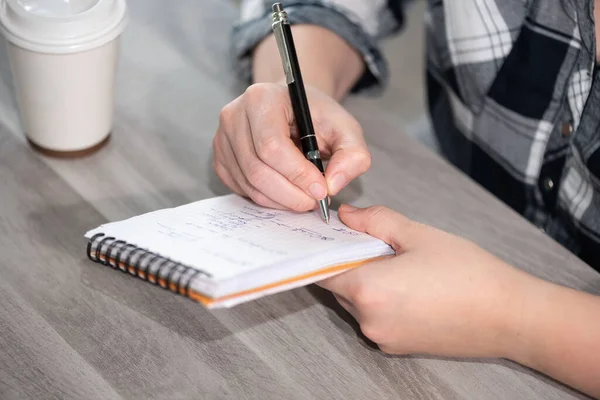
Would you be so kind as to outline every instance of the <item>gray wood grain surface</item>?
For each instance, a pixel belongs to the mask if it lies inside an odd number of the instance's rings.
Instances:
[[[504,360],[459,360],[430,357],[393,357],[382,354],[359,335],[356,324],[337,305],[328,292],[312,287],[293,290],[230,309],[210,312],[197,303],[87,261],[83,233],[103,223],[228,192],[211,171],[211,142],[220,108],[244,89],[229,70],[227,47],[229,27],[238,15],[235,6],[221,0],[129,0],[132,20],[124,36],[119,74],[116,123],[111,144],[96,154],[80,160],[54,160],[33,152],[25,143],[16,108],[6,54],[0,55],[0,366],[0,398],[4,399],[237,398],[329,399],[333,398],[514,399],[555,399],[585,397],[540,374]],[[420,108],[422,94],[408,89],[408,98],[386,94],[381,98],[353,97],[345,103],[361,122],[374,157],[373,168],[334,199],[359,205],[385,204],[416,219],[469,238],[518,267],[552,281],[600,294],[600,276],[416,141],[402,133]],[[402,49],[403,54],[419,53],[419,48]],[[416,71],[415,65],[404,65],[402,71]],[[401,105],[404,113],[394,111],[394,101]],[[419,77],[407,76],[406,81],[420,82]],[[393,93],[405,84],[401,82],[389,90]]]

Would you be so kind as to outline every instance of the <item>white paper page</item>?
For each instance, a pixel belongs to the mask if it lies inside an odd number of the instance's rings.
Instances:
[[[226,279],[262,267],[280,263],[295,258],[321,253],[325,255],[344,254],[344,250],[358,245],[380,247],[383,242],[368,235],[351,230],[338,219],[336,212],[332,210],[330,225],[325,224],[316,213],[297,213],[263,208],[237,195],[229,195],[199,201],[178,207],[145,214],[122,221],[106,224],[87,233],[88,238],[100,232],[143,248],[186,265],[209,273],[214,280]]]
[[[206,306],[208,309],[230,308],[240,304],[252,301],[256,299],[297,288],[300,287],[307,286],[313,283],[318,282],[347,271],[348,270],[341,270],[335,272],[323,274],[294,282],[284,285],[274,287],[260,291],[220,301],[217,301]]]

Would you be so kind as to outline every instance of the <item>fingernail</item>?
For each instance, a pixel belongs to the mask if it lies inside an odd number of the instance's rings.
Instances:
[[[320,200],[326,197],[327,196],[327,192],[325,188],[320,184],[316,183],[310,184],[309,191],[311,194],[316,200]]]
[[[339,174],[334,175],[331,180],[329,185],[329,189],[332,194],[337,194],[343,187],[346,183],[346,179],[342,173],[337,173]]]

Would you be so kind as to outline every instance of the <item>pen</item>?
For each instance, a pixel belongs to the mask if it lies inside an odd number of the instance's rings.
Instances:
[[[274,33],[281,58],[294,114],[298,129],[302,150],[306,158],[311,162],[324,174],[324,170],[314,130],[301,74],[289,22],[286,14],[281,3],[276,3],[272,5],[273,17],[272,29]],[[322,219],[328,224],[330,219],[328,196],[319,201]]]

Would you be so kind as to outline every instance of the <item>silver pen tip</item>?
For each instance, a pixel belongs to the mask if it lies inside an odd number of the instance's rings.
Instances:
[[[319,204],[323,220],[328,224],[329,224],[330,219],[330,215],[328,201],[328,197],[326,197],[318,202],[320,203]]]
[[[272,6],[272,11],[276,13],[278,12],[282,12],[283,11],[283,7],[281,3],[274,3]]]

